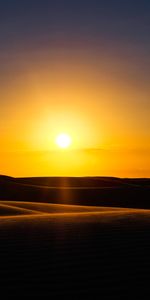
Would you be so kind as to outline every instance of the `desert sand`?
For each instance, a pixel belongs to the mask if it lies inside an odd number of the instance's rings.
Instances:
[[[120,298],[123,295],[130,296],[131,292],[138,291],[145,295],[149,291],[150,249],[150,210],[125,208],[99,207],[37,203],[0,200],[0,240],[1,244],[0,251],[1,266],[0,270],[1,286],[1,293],[3,289],[6,295],[10,296],[15,295],[22,295],[48,297],[54,299],[57,297],[73,299],[86,298],[95,299],[104,298],[103,293],[107,296],[118,295]]]

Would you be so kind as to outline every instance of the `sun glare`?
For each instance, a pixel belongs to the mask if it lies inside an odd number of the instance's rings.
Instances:
[[[69,147],[71,144],[71,138],[68,134],[64,133],[60,134],[56,137],[56,143],[59,147],[64,149]]]

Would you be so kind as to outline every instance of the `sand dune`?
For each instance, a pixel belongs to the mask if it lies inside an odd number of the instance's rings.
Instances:
[[[120,298],[123,295],[130,296],[132,292],[141,290],[143,294],[148,292],[149,288],[150,262],[149,256],[150,250],[150,210],[138,209],[131,209],[104,207],[92,207],[69,205],[50,204],[13,201],[0,201],[0,262],[1,266],[0,271],[1,293],[4,291],[6,296],[19,295],[49,297],[53,299],[59,297],[62,299],[86,299],[87,297],[91,299],[100,299],[104,293],[110,297],[117,294]]]
[[[0,176],[0,200],[4,200],[17,201],[47,203],[60,204],[92,206],[124,207],[129,208],[145,208],[150,209],[150,193],[149,180],[134,180],[133,182],[129,180],[125,180],[117,178],[52,178],[32,178],[27,179],[15,178],[11,178],[4,176]]]
[[[13,216],[17,215],[36,214],[37,212],[38,211],[31,210],[30,207],[26,208],[20,207],[19,205],[13,206],[11,203],[7,202],[0,202],[0,217],[3,216]]]
[[[94,212],[97,213],[101,213],[124,211],[122,212],[130,211],[129,209],[125,209],[109,207],[88,206],[74,205],[53,204],[29,202],[11,201],[0,201],[0,216],[1,214],[1,210],[2,212],[5,207],[6,215],[7,217],[7,209],[10,216],[12,210],[12,215],[17,214],[14,212],[16,211],[18,215],[20,213],[25,214],[36,214],[34,213],[41,214],[54,214],[59,213],[57,214],[64,213],[90,213]],[[130,210],[132,211],[136,211],[138,210],[132,209]],[[10,214],[9,212],[10,209]]]
[[[0,219],[1,221],[1,217],[8,217],[19,216],[19,214],[22,218],[23,216],[27,217],[27,216],[31,217],[33,216],[37,218],[41,216],[42,217],[54,217],[54,215],[60,217],[61,215],[64,216],[72,216],[76,217],[83,216],[81,217],[87,216],[89,217],[94,215],[98,217],[102,220],[102,219],[114,216],[116,219],[116,216],[121,216],[133,218],[135,215],[140,217],[141,216],[149,219],[150,214],[150,210],[138,209],[123,208],[109,207],[84,206],[76,205],[65,205],[57,204],[37,203],[13,201],[0,201]]]
[[[58,186],[61,179],[30,179],[26,181],[22,179],[5,178],[1,177],[0,182],[0,282],[1,291],[8,299],[14,295],[20,295],[54,299],[104,299],[103,294],[110,299],[116,295],[120,299],[125,295],[129,300],[133,294],[142,292],[142,299],[149,293],[150,263],[150,197],[149,180],[138,180],[129,181],[112,178],[90,179],[69,179],[64,186]]]

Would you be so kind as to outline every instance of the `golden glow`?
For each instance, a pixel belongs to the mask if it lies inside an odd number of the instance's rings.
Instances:
[[[71,138],[68,134],[64,133],[60,134],[56,137],[56,144],[61,148],[68,148],[70,146],[71,142]]]
[[[150,91],[147,81],[141,86],[139,81],[136,86],[131,79],[130,66],[122,65],[113,59],[109,61],[102,56],[101,60],[86,56],[82,57],[69,57],[65,58],[59,55],[54,56],[42,56],[40,60],[26,58],[21,60],[21,67],[13,71],[13,76],[9,76],[5,84],[0,83],[0,91],[2,102],[0,112],[0,130],[1,134],[0,145],[0,173],[15,176],[82,176],[97,175],[129,177],[150,177],[150,126],[149,120],[150,102],[148,102]],[[67,142],[58,137],[58,133],[66,133],[71,139]],[[70,151],[62,151],[57,147],[63,148]],[[27,63],[22,65],[23,60]]]

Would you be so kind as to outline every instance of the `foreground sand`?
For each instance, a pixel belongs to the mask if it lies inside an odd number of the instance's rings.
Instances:
[[[112,296],[118,294],[122,299],[122,295],[130,296],[129,288],[133,291],[141,291],[144,296],[149,290],[150,262],[150,210],[114,208],[108,207],[93,207],[69,205],[49,204],[13,201],[0,201],[0,254],[1,266],[0,270],[1,288],[5,290],[5,294],[12,296],[12,294],[22,293],[35,296],[40,295],[47,295],[54,299],[58,296],[62,298],[76,299],[80,297],[93,299],[99,299],[103,292]]]

